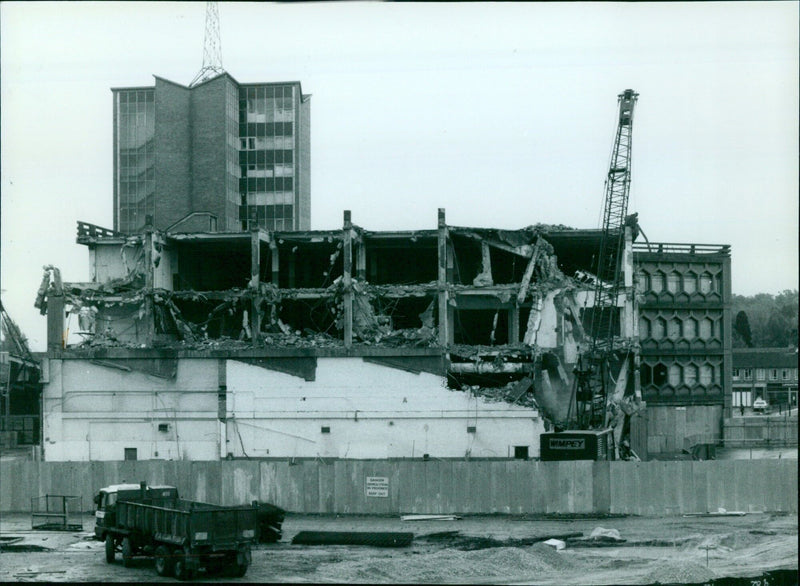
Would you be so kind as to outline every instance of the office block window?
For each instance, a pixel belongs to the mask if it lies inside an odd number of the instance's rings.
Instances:
[[[242,205],[240,216],[243,228],[259,226],[272,230],[294,230],[295,198],[296,194],[295,169],[296,160],[295,151],[296,99],[299,98],[293,85],[243,87],[239,94],[239,165],[240,171],[239,192]]]
[[[153,89],[118,91],[116,97],[116,118],[117,150],[115,154],[117,170],[118,223],[122,232],[136,232],[144,228],[148,215],[152,218],[155,212],[155,106]]]

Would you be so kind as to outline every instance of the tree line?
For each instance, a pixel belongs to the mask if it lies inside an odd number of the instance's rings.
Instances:
[[[752,296],[732,295],[733,347],[737,348],[752,347],[785,347],[798,345],[798,290],[786,290],[776,295],[761,293]]]

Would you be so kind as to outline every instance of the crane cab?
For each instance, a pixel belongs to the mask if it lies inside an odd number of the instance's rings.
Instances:
[[[588,460],[598,461],[615,460],[614,438],[612,428],[602,430],[570,430],[552,433],[545,433],[540,436],[541,454],[541,461]]]

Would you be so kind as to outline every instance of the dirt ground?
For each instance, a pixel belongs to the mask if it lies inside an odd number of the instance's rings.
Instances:
[[[253,552],[253,562],[245,578],[209,578],[200,573],[197,582],[430,583],[618,584],[701,583],[724,577],[755,578],[776,570],[798,570],[798,515],[750,513],[745,516],[560,518],[505,516],[470,516],[454,521],[403,521],[397,517],[287,515],[282,542],[260,545]],[[0,517],[0,543],[6,544],[0,552],[0,581],[75,582],[151,582],[175,581],[155,574],[152,560],[141,559],[128,569],[119,563],[105,564],[102,543],[91,540],[94,518],[86,515],[82,532],[43,532],[30,530],[30,516],[22,514]],[[395,531],[415,533],[411,547],[383,548],[360,546],[292,546],[292,537],[301,531]],[[597,527],[616,530],[625,542],[585,542]],[[567,547],[559,551],[535,541],[552,536],[566,538]]]

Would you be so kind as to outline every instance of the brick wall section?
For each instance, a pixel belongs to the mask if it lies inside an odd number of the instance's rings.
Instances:
[[[156,228],[162,231],[191,212],[191,159],[192,153],[190,112],[191,94],[190,89],[156,77],[155,105],[156,119],[155,132],[156,154],[156,194],[154,223]]]
[[[217,216],[223,224],[226,213],[226,161],[225,156],[226,134],[226,97],[227,77],[221,76],[192,88],[191,114],[192,124],[192,157],[191,161],[193,178],[192,193],[192,211],[209,212]]]

